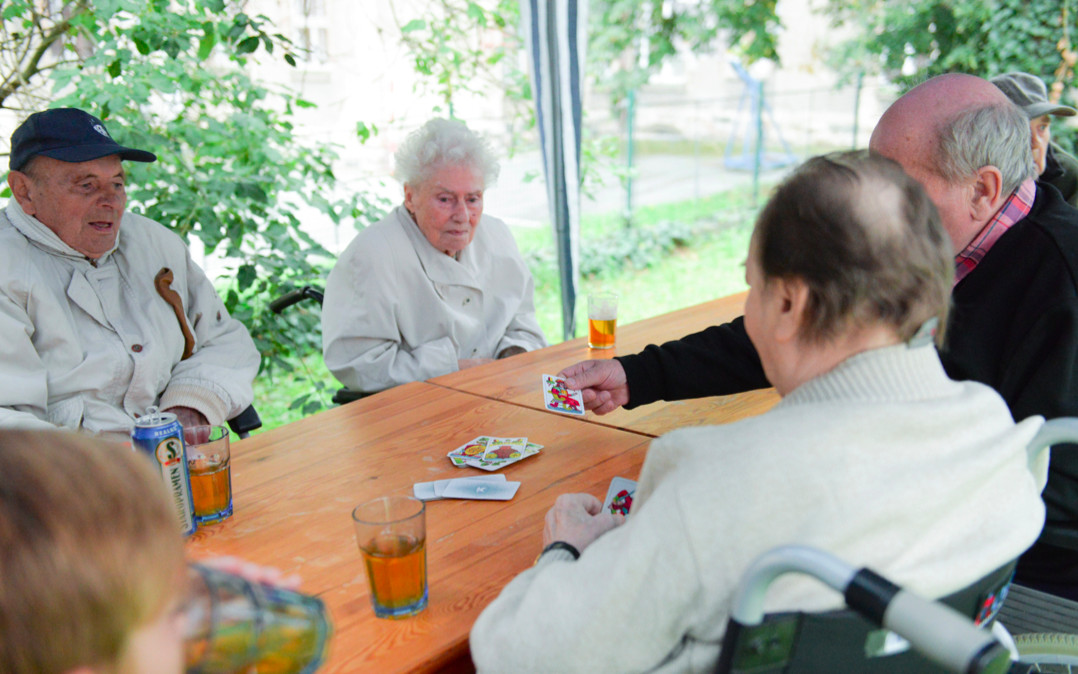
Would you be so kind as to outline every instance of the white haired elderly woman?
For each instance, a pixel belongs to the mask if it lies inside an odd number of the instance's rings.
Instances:
[[[355,391],[373,392],[411,381],[422,380],[543,347],[547,344],[533,312],[533,280],[504,221],[482,214],[484,189],[496,179],[499,167],[486,142],[460,122],[434,118],[407,137],[396,154],[396,174],[403,184],[404,202],[382,220],[360,232],[342,254],[327,280],[322,323],[325,364],[344,386]]]

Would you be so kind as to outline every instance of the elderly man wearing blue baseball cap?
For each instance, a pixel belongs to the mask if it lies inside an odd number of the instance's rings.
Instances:
[[[193,261],[182,239],[151,219],[127,212],[123,160],[155,162],[155,154],[121,145],[112,138],[101,120],[81,110],[65,107],[32,114],[12,133],[8,182],[13,197],[0,214],[0,427],[70,428],[122,439],[129,434],[135,419],[153,405],[175,413],[183,425],[218,424],[244,410],[253,400],[251,385],[261,358],[243,324],[231,318],[206,275]]]

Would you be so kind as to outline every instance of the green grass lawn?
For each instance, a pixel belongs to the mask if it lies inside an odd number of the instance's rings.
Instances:
[[[586,334],[586,294],[596,290],[606,290],[619,294],[619,324],[632,322],[746,289],[743,264],[755,213],[744,194],[744,189],[704,199],[639,209],[635,214],[634,228],[662,227],[671,221],[692,224],[696,232],[687,243],[663,254],[650,257],[648,267],[638,268],[627,263],[614,265],[582,280],[577,290],[577,335]],[[328,406],[338,384],[325,367],[320,352],[311,352],[295,364],[296,370],[291,373],[261,374],[255,383],[255,404],[263,420],[263,429],[269,429],[302,418],[304,411],[292,408],[295,399],[321,387],[323,403]],[[550,343],[562,342],[562,326],[558,274],[552,253],[553,236],[549,228],[517,228],[514,232],[522,252],[530,262],[536,285],[535,298],[537,317]],[[620,215],[586,217],[581,224],[582,246],[595,246],[616,236],[626,227]],[[727,214],[721,222],[714,218],[715,212]],[[670,334],[671,340],[682,335]]]

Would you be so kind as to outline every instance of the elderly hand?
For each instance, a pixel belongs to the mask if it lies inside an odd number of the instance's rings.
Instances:
[[[162,412],[168,412],[176,415],[179,422],[184,428],[209,425],[208,419],[200,412],[194,408],[177,406],[162,410]]]
[[[278,569],[259,565],[239,558],[228,556],[221,556],[197,560],[201,565],[243,577],[249,581],[266,585],[270,585],[292,590],[298,590],[301,582],[299,576],[293,574],[286,576]]]
[[[581,361],[562,370],[557,376],[565,379],[569,388],[581,390],[585,409],[594,411],[598,415],[606,414],[628,403],[629,399],[629,390],[625,372],[620,362],[613,359],[598,359]]]
[[[601,535],[625,522],[625,517],[620,514],[602,513],[602,502],[592,495],[584,493],[564,494],[558,497],[554,506],[547,512],[543,538],[544,547],[555,541],[567,542],[581,552]]]

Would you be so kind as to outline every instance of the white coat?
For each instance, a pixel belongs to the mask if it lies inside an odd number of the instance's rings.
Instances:
[[[123,439],[131,432],[135,418],[152,405],[194,407],[216,425],[240,412],[253,401],[252,383],[261,358],[244,326],[230,317],[206,275],[192,260],[182,239],[155,221],[125,212],[115,247],[94,263],[64,243],[51,229],[27,213],[12,199],[0,217],[0,427],[79,429]],[[174,271],[172,287],[182,299],[188,325],[196,340],[193,355],[181,362],[184,340],[175,312],[157,293],[153,279],[164,266]]]
[[[454,259],[431,245],[403,206],[398,206],[382,220],[360,232],[340,257],[328,278],[322,313],[323,350],[326,365],[344,386],[357,391],[372,392],[457,371],[459,359],[494,358],[508,347],[518,346],[530,351],[547,345],[536,319],[533,301],[533,280],[504,221],[483,215],[471,243]]]

